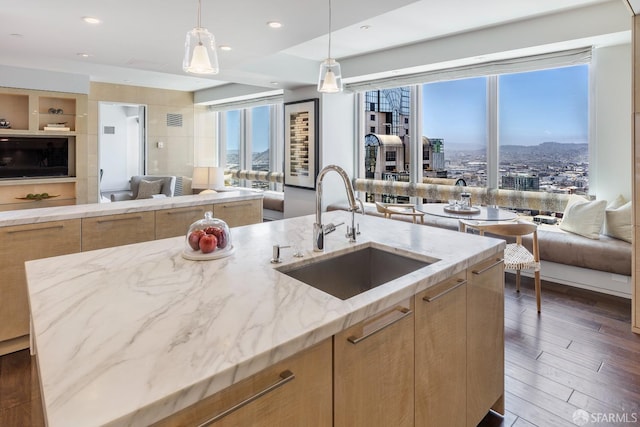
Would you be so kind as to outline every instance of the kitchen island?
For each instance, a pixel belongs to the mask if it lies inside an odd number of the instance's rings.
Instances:
[[[503,412],[503,280],[501,259],[504,241],[380,218],[357,216],[361,232],[355,245],[344,238],[344,225],[325,237],[325,253],[312,252],[313,215],[232,228],[233,256],[207,261],[191,261],[183,258],[184,238],[176,237],[26,262],[27,280],[35,347],[47,426],[144,426],[160,421],[272,366],[321,343],[330,343],[332,337],[426,291],[437,290],[437,294],[424,296],[420,301],[432,301],[466,288],[462,317],[449,320],[474,329],[494,316],[497,320],[484,332],[489,340],[474,331],[461,346],[478,352],[462,354],[463,366],[472,366],[479,359],[491,361],[492,369],[468,369],[463,385],[479,374],[497,377],[495,389],[485,393],[491,400],[483,404],[482,414],[492,408]],[[277,271],[290,264],[309,263],[364,246],[373,246],[431,261],[430,265],[343,301]],[[473,293],[483,285],[477,278],[493,267],[496,271],[487,292]],[[350,222],[350,214],[346,212],[324,213],[324,223]],[[282,264],[270,263],[274,244],[298,246],[281,249]],[[468,389],[464,413],[479,391]],[[487,341],[489,348],[472,348],[477,340]],[[454,287],[443,288],[451,278],[458,278]],[[297,248],[302,252],[303,258],[292,257]],[[486,268],[473,267],[490,260]],[[413,402],[413,381],[408,387]],[[315,422],[307,417],[308,426]]]
[[[222,193],[124,201],[113,203],[100,203],[28,209],[0,212],[0,331],[0,355],[29,347],[29,313],[24,266],[25,261],[146,241],[184,235],[191,223],[204,217],[205,211],[213,211],[215,216],[225,220],[230,227],[262,222],[262,195],[256,192],[239,189]]]

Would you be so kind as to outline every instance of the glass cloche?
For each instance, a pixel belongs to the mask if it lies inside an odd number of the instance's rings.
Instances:
[[[195,260],[204,260],[220,258],[230,255],[233,251],[233,246],[231,240],[231,234],[228,226],[225,221],[214,217],[211,211],[205,212],[204,218],[192,223],[185,237],[185,246],[183,252],[183,256],[188,259]]]

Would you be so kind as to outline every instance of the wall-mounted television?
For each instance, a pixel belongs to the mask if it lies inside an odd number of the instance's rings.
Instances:
[[[75,137],[27,136],[0,136],[0,179],[13,179],[55,177],[75,177]]]

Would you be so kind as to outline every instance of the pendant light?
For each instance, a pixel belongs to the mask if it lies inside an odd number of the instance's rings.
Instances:
[[[321,63],[318,84],[318,92],[330,93],[341,92],[343,89],[340,65],[336,60],[331,57],[331,0],[329,0],[329,32],[328,57]]]
[[[219,68],[214,36],[205,28],[201,27],[201,0],[198,0],[198,7],[197,26],[187,33],[185,45],[185,54],[183,62],[183,71],[195,74],[218,74]]]

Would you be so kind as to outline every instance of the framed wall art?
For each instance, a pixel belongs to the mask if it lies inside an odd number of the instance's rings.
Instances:
[[[318,160],[319,140],[318,113],[319,99],[315,98],[284,104],[285,124],[284,128],[285,136],[285,159],[284,184],[290,186],[315,189],[316,178],[318,173],[319,158]]]

